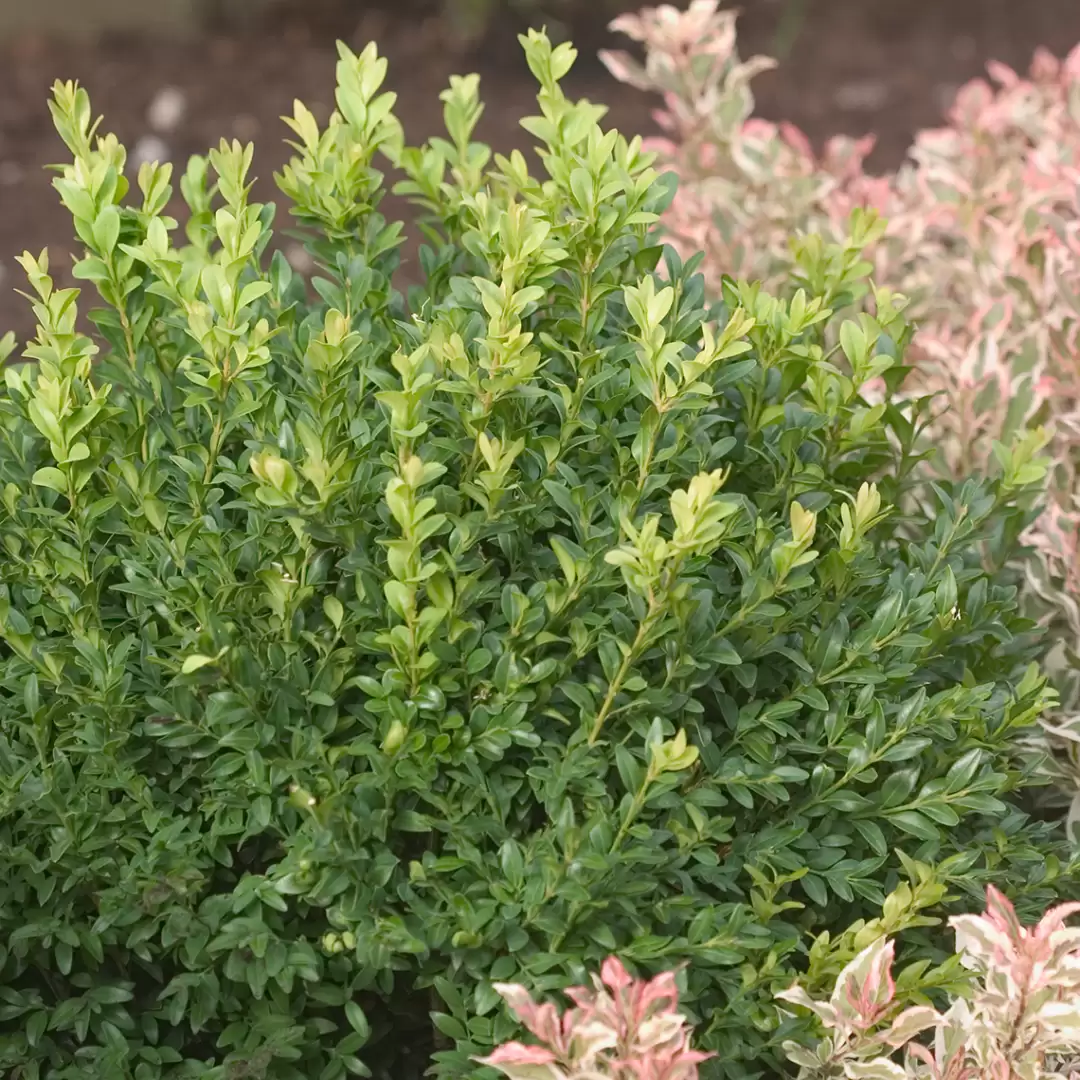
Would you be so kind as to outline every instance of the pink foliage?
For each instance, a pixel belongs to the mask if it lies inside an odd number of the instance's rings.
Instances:
[[[885,203],[887,190],[863,173],[862,162],[873,147],[873,139],[832,139],[818,159],[805,135],[792,124],[775,124],[752,116],[754,101],[749,85],[754,76],[774,66],[772,59],[758,56],[742,62],[736,51],[736,13],[720,9],[715,0],[694,0],[684,13],[667,4],[615,20],[611,27],[646,45],[644,67],[623,52],[606,51],[600,56],[619,80],[663,94],[664,108],[655,115],[666,137],[650,141],[661,162],[680,176],[680,186],[665,223],[670,241],[686,255],[702,249],[707,253],[706,273],[717,280],[723,272],[776,283],[787,269],[787,240],[796,229],[816,228],[837,232],[852,206]]]
[[[944,1014],[922,1005],[897,1013],[893,1007],[892,943],[883,938],[869,946],[844,969],[829,1003],[814,1001],[797,986],[779,996],[784,1001],[810,1009],[820,1017],[828,1034],[815,1051],[790,1043],[786,1050],[807,1080],[842,1074],[854,1080],[1037,1080],[1058,1075],[1054,1068],[1080,1050],[1080,929],[1067,927],[1066,920],[1080,909],[1080,904],[1066,904],[1050,910],[1035,927],[1023,927],[1009,901],[991,886],[984,915],[964,915],[951,919],[962,960],[977,976],[970,999],[957,999]],[[927,1028],[935,1032],[931,1046],[912,1041]],[[906,1051],[903,1066],[892,1059],[899,1049]]]
[[[970,995],[955,999],[944,1013],[924,1004],[901,1008],[893,975],[894,943],[882,936],[863,949],[841,972],[829,1000],[815,1000],[797,985],[778,995],[780,1002],[809,1010],[820,1020],[825,1035],[815,1048],[792,1042],[784,1045],[802,1080],[1068,1080],[1080,1080],[1080,1073],[1069,1065],[1080,1051],[1080,928],[1069,927],[1066,920],[1080,911],[1080,903],[1064,904],[1048,911],[1035,926],[1023,926],[1008,900],[991,886],[983,915],[961,915],[951,920],[961,961],[973,973]],[[699,1064],[711,1055],[691,1049],[691,1031],[678,1009],[679,997],[674,975],[666,972],[649,980],[634,979],[613,956],[590,985],[566,991],[574,1007],[561,1012],[551,1003],[538,1004],[517,984],[497,984],[498,991],[538,1045],[508,1042],[480,1061],[514,1080],[697,1080]],[[915,1041],[925,1031],[932,1035],[926,1042]]]
[[[561,1013],[551,1003],[537,1004],[522,985],[497,983],[496,988],[525,1028],[538,1040],[540,1046],[511,1042],[498,1047],[491,1055],[480,1060],[515,1080],[575,1080],[606,1078],[613,1080],[697,1080],[698,1065],[710,1056],[690,1048],[691,1032],[678,1008],[678,991],[673,973],[663,973],[650,980],[634,979],[616,957],[609,957],[590,987],[573,987],[565,992],[574,1007]]]

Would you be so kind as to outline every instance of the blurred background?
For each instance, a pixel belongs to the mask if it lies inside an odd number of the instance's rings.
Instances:
[[[613,80],[595,58],[599,47],[626,44],[606,29],[611,16],[640,5],[618,0],[0,0],[0,329],[29,330],[27,305],[11,291],[20,285],[12,256],[48,245],[56,268],[70,264],[72,230],[42,169],[62,155],[45,103],[53,79],[77,78],[88,87],[95,108],[136,157],[183,161],[227,136],[256,141],[257,197],[274,199],[273,172],[287,157],[280,117],[299,96],[323,121],[332,103],[335,38],[360,46],[373,38],[390,61],[389,84],[399,95],[397,110],[411,142],[419,142],[442,126],[438,95],[452,72],[479,71],[486,108],[479,135],[501,150],[528,145],[516,121],[530,109],[534,88],[514,37],[524,26],[546,24],[553,35],[572,38],[582,53],[568,88],[610,106],[609,121],[624,131],[651,132],[651,99]],[[1080,0],[741,0],[740,52],[776,55],[782,64],[753,83],[761,115],[795,122],[817,143],[834,133],[873,133],[879,138],[870,166],[895,166],[903,156],[916,129],[936,125],[959,84],[981,73],[990,58],[1024,69],[1039,44],[1061,56],[1080,40]],[[405,208],[390,203],[389,212],[406,214]]]

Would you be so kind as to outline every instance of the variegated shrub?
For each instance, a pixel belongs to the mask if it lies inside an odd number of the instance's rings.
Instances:
[[[1065,904],[1050,910],[1034,927],[1023,926],[1007,898],[990,887],[985,915],[960,915],[950,920],[956,935],[956,951],[973,978],[967,995],[957,997],[943,1014],[927,1004],[899,1008],[893,974],[894,942],[883,936],[863,950],[841,974],[829,1001],[817,1001],[797,986],[778,995],[782,1001],[813,1011],[827,1030],[826,1037],[812,1049],[790,1042],[786,1050],[805,1080],[827,1080],[837,1077],[860,1080],[1044,1080],[1077,1073],[1070,1063],[1080,1066],[1080,929],[1068,927],[1066,919],[1080,910],[1080,904]],[[933,1036],[927,1043],[915,1040],[925,1031]],[[903,1064],[895,1061],[903,1050]]]
[[[934,1008],[925,996],[930,981],[922,981],[901,995],[894,974],[895,941],[880,932],[842,969],[827,1000],[816,999],[797,984],[775,995],[781,1012],[813,1015],[825,1034],[815,1042],[786,1041],[785,1050],[801,1080],[1059,1080],[1080,1075],[1080,929],[1069,927],[1066,920],[1080,909],[1080,903],[1051,908],[1034,927],[1023,926],[1009,900],[991,886],[984,914],[953,917],[958,962],[968,976],[943,1013]],[[496,986],[511,1012],[534,1039],[533,1043],[507,1042],[480,1060],[512,1080],[697,1080],[699,1066],[712,1056],[692,1048],[691,1027],[679,1008],[679,979],[669,971],[648,979],[633,978],[618,959],[610,956],[590,985],[565,990],[573,1006],[561,1012],[551,1003],[538,1004],[521,984]]]
[[[678,1009],[679,993],[674,974],[666,971],[648,980],[632,978],[618,958],[608,957],[591,986],[572,987],[564,991],[574,1007],[560,1014],[552,1003],[537,1004],[520,984],[497,984],[495,988],[518,1020],[537,1041],[537,1046],[511,1041],[479,1060],[515,1080],[696,1080],[699,1064],[713,1056],[690,1047],[691,1028]]]

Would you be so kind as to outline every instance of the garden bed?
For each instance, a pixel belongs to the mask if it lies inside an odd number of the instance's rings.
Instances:
[[[111,42],[95,53],[25,41],[11,54],[6,183],[12,248],[62,236],[39,164],[65,161],[57,187],[79,237],[52,246],[90,284],[78,307],[33,254],[21,258],[41,325],[29,366],[8,367],[0,405],[0,838],[9,866],[0,895],[0,1075],[346,1079],[474,1076],[483,1061],[515,1080],[567,1075],[690,1080],[736,1080],[785,1072],[783,1052],[812,1080],[935,1026],[956,1054],[948,1066],[1030,1077],[1077,1023],[1074,945],[1057,904],[1080,897],[1080,854],[1039,801],[1049,769],[1037,720],[1058,715],[1057,683],[1032,622],[1058,564],[1019,538],[1047,536],[1045,435],[1017,427],[1038,415],[1078,415],[1080,219],[1074,211],[1080,48],[1062,65],[1041,52],[1030,85],[995,69],[1006,91],[969,87],[949,133],[921,139],[917,164],[868,183],[835,144],[819,162],[793,130],[738,122],[751,112],[728,12],[629,20],[669,95],[663,163],[684,177],[678,193],[577,94],[608,98],[623,130],[646,128],[649,102],[621,88],[592,61],[603,35],[574,27],[586,63],[564,88],[571,51],[537,30],[521,40],[545,116],[527,119],[552,179],[490,152],[516,145],[532,93],[502,25],[469,57],[405,1],[398,16],[291,18],[191,46]],[[889,166],[917,125],[915,84],[870,49],[890,28],[871,19],[842,23],[839,3],[798,38],[789,73],[763,85],[766,113],[794,118],[815,139],[839,130],[886,130],[875,164]],[[397,273],[397,225],[383,221],[380,149],[399,164],[439,246]],[[918,87],[928,110],[984,55],[943,18],[925,16],[953,60]],[[283,111],[298,140],[279,187],[308,233],[303,249],[268,220]],[[1076,493],[1080,442],[1057,430],[1051,498]],[[402,96],[396,117],[375,48],[341,49],[332,118],[333,37],[380,43]],[[415,143],[435,128],[448,72],[482,66],[443,95],[449,137],[400,154],[401,120]],[[972,963],[991,987],[944,1016],[901,1007],[968,991]],[[171,220],[167,166],[217,143],[183,175],[188,213]],[[983,894],[988,916],[953,922],[962,959],[943,953],[940,920]],[[50,103],[58,139],[42,137],[44,82],[80,74],[95,93],[58,81]],[[580,1011],[557,1029],[546,996],[565,989]],[[750,18],[746,52],[768,47],[769,11]],[[971,452],[973,430],[995,435],[991,473]],[[946,409],[930,400],[937,371],[958,375]],[[1063,50],[1073,35],[1030,22],[1031,35]],[[125,158],[139,173],[140,198],[115,182]],[[904,1078],[897,1065],[877,1060],[849,1073]],[[90,137],[99,110],[124,141]],[[815,1058],[816,1012],[836,1033]],[[515,1042],[520,1023],[559,1051]],[[646,85],[624,54],[610,69]],[[596,995],[567,989],[599,970]],[[89,315],[96,340],[71,331]],[[906,128],[882,118],[903,104]]]

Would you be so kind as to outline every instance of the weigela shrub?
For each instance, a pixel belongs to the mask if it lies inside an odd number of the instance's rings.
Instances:
[[[561,1014],[551,1003],[537,1004],[521,984],[496,984],[495,988],[524,1027],[538,1040],[539,1046],[512,1042],[497,1047],[492,1054],[480,1060],[513,1080],[565,1080],[604,1077],[613,1080],[697,1080],[699,1064],[710,1055],[690,1048],[691,1029],[678,1009],[679,993],[674,974],[666,971],[647,981],[633,978],[616,957],[609,957],[603,964],[600,976],[593,975],[592,986],[568,988],[565,992],[575,1006]]]
[[[818,157],[801,131],[754,118],[749,78],[773,63],[760,57],[741,63],[736,50],[735,15],[712,0],[695,0],[685,12],[665,5],[618,19],[612,26],[645,44],[644,65],[621,53],[604,54],[610,70],[623,81],[664,94],[665,106],[658,116],[666,136],[650,144],[680,179],[679,191],[664,221],[669,238],[682,252],[704,251],[703,273],[717,286],[724,273],[782,282],[793,264],[785,237],[796,230],[836,237],[852,206],[873,206],[888,218],[888,231],[871,253],[876,277],[910,298],[908,314],[919,327],[907,356],[917,371],[910,386],[940,395],[932,437],[937,467],[954,476],[997,465],[995,443],[1007,443],[1023,427],[1047,426],[1052,464],[1049,504],[1026,538],[1035,551],[1026,561],[1027,597],[1055,646],[1051,661],[1064,700],[1054,729],[1069,754],[1057,764],[1056,777],[1077,794],[1071,818],[1080,823],[1080,735],[1074,731],[1080,711],[1080,387],[1077,372],[1080,324],[1080,45],[1063,62],[1041,49],[1026,79],[1001,64],[988,65],[992,83],[978,78],[960,90],[943,128],[919,133],[908,160],[896,174],[872,178],[862,168],[874,139],[834,138]]]
[[[799,1077],[824,1079],[837,1076],[878,1080],[961,1080],[968,1077],[1043,1079],[1076,1075],[1080,1048],[1080,930],[1065,923],[1080,907],[1068,903],[1049,910],[1034,927],[1024,927],[1006,897],[990,886],[985,914],[952,917],[958,955],[972,975],[972,986],[942,1014],[927,1004],[898,1009],[893,972],[894,942],[883,937],[863,951],[841,974],[829,1001],[816,1001],[797,985],[777,997],[815,1013],[829,1034],[812,1050],[792,1042],[786,1049],[792,1061],[800,1066]],[[912,1041],[924,1031],[933,1033],[932,1045]],[[903,1066],[894,1059],[899,1050],[904,1050]]]
[[[789,239],[797,232],[819,232],[836,240],[844,236],[848,212],[856,205],[887,202],[887,187],[863,174],[862,161],[873,147],[873,139],[832,138],[819,158],[805,136],[790,123],[776,124],[754,116],[753,78],[777,65],[770,57],[755,56],[743,61],[736,50],[736,10],[720,9],[718,0],[694,0],[684,11],[667,4],[618,17],[610,27],[640,43],[646,53],[641,64],[625,52],[606,50],[600,56],[615,77],[639,89],[663,95],[664,107],[653,114],[663,134],[648,141],[662,165],[678,175],[678,189],[663,221],[665,239],[686,256],[702,253],[702,271],[715,289],[725,274],[762,281],[768,287],[782,287],[794,269]]]
[[[977,1078],[1040,1080],[1079,1075],[1074,1069],[1080,1036],[1080,931],[1065,924],[1079,905],[1067,904],[1053,908],[1033,927],[1024,927],[1006,897],[990,886],[985,915],[953,917],[957,948],[969,982],[943,1015],[928,1004],[900,1007],[893,972],[895,943],[882,935],[843,968],[828,1000],[815,1000],[799,984],[777,994],[778,999],[813,1013],[828,1034],[812,1048],[792,1041],[784,1047],[805,1080],[973,1080]],[[496,988],[537,1044],[506,1043],[482,1060],[513,1080],[694,1080],[709,1055],[691,1048],[692,1032],[680,1011],[677,977],[669,971],[648,980],[632,978],[618,959],[610,956],[592,986],[567,989],[573,1007],[560,1013],[552,1003],[537,1004],[521,984],[500,985]],[[934,1034],[931,1046],[914,1039],[926,1032]],[[903,1067],[894,1059],[903,1049]]]
[[[103,301],[82,323],[76,291],[54,286],[46,255],[22,257],[39,331],[0,396],[0,844],[0,1066],[21,1080],[417,1077],[430,1062],[453,1076],[515,1033],[494,984],[565,988],[615,950],[645,969],[690,962],[686,993],[718,1073],[740,1077],[777,1058],[782,1022],[771,995],[801,969],[828,980],[874,927],[913,928],[912,971],[944,961],[929,925],[950,898],[999,882],[1040,912],[1076,878],[1053,828],[1024,814],[1028,768],[1017,746],[1050,700],[1006,563],[1031,514],[1032,443],[1017,441],[996,481],[918,482],[919,402],[866,399],[865,386],[899,383],[908,331],[889,293],[868,293],[861,250],[879,225],[860,212],[844,243],[800,242],[781,299],[734,282],[710,305],[695,266],[656,246],[649,232],[671,193],[640,146],[598,126],[604,110],[561,93],[574,50],[530,34],[524,50],[539,83],[539,114],[523,122],[539,145],[542,179],[521,155],[495,156],[471,137],[481,109],[476,77],[455,79],[443,96],[447,137],[406,148],[375,48],[340,54],[336,110],[324,128],[299,102],[289,120],[296,155],[277,180],[319,269],[306,281],[269,250],[274,207],[250,201],[252,147],[233,143],[190,161],[179,181],[186,220],[172,218],[172,169],[149,163],[129,183],[123,146],[98,131],[85,90],[58,83],[52,113],[70,156],[54,181],[84,249],[74,271]],[[380,155],[405,173],[402,189],[427,209],[421,283],[402,295],[392,286],[402,228],[380,217]]]

